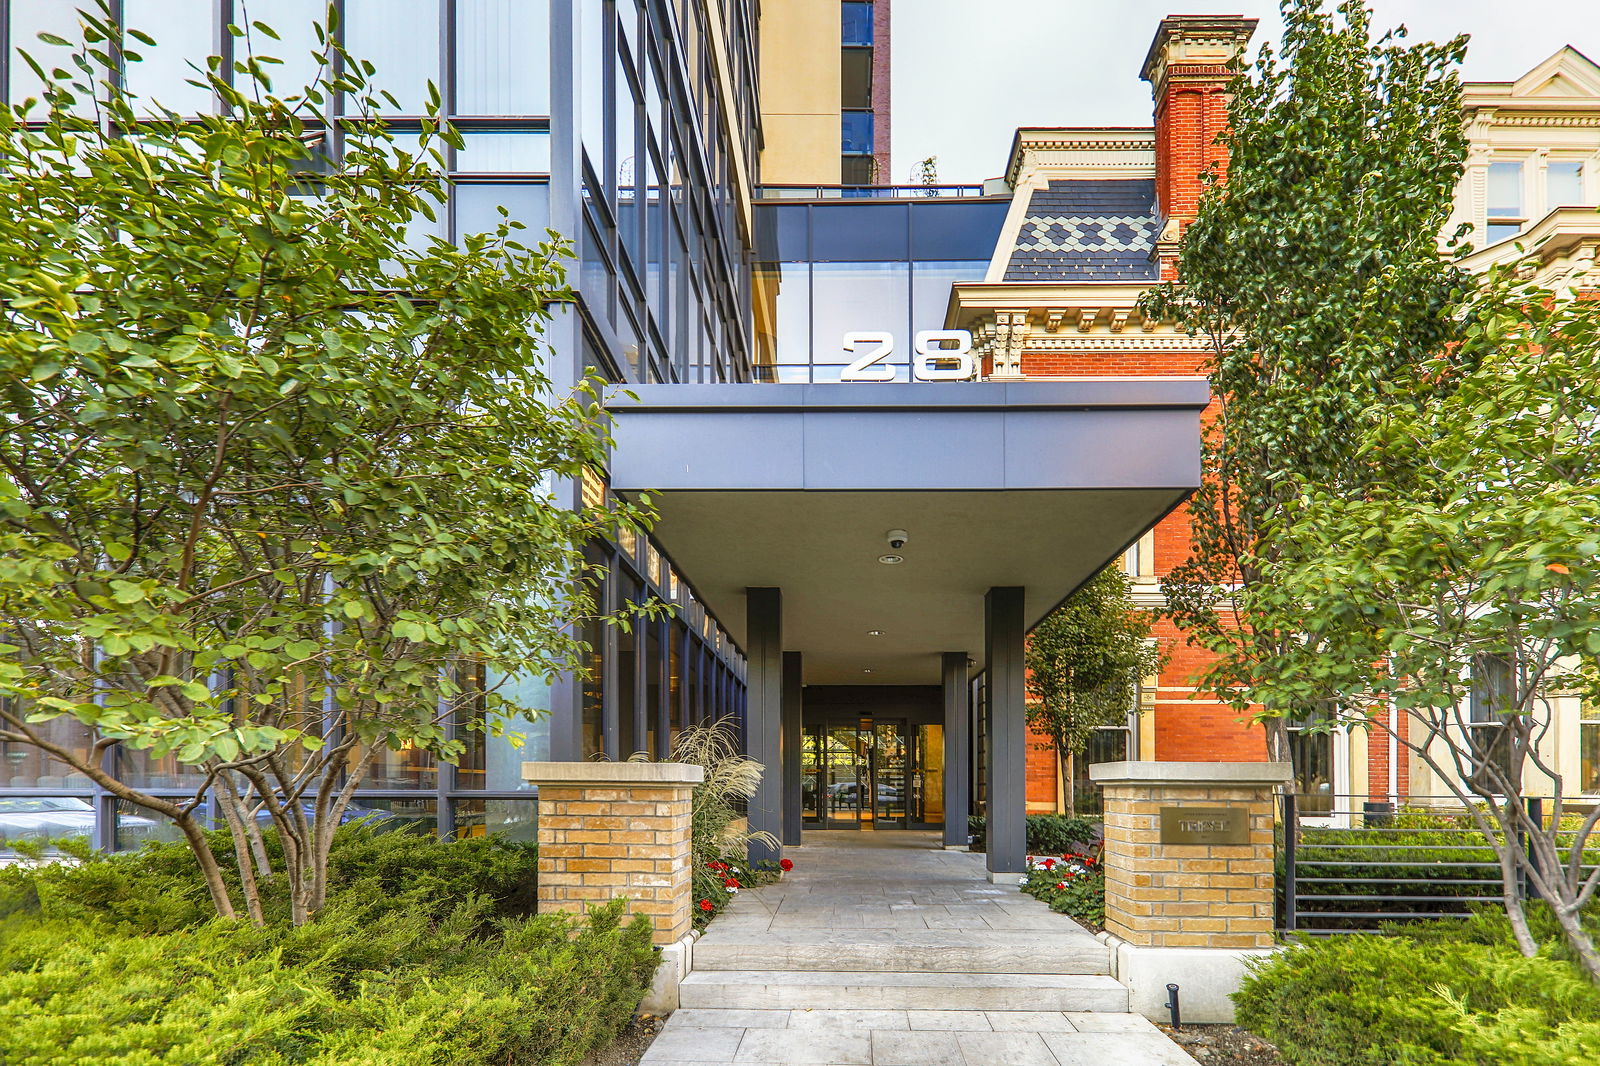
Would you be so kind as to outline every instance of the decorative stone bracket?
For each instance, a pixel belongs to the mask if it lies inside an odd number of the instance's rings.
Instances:
[[[703,768],[692,764],[633,762],[524,762],[522,778],[538,787],[538,904],[540,911],[581,911],[589,905],[623,896],[629,913],[647,915],[654,925],[654,943],[663,946],[674,944],[691,932],[692,920],[691,796],[694,786],[703,780]]]

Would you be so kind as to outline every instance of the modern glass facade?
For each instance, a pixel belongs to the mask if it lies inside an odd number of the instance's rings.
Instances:
[[[615,382],[751,381],[749,214],[756,151],[755,0],[564,0],[336,0],[341,35],[352,53],[376,64],[376,85],[394,95],[393,128],[418,130],[430,80],[466,144],[445,154],[453,192],[436,223],[418,218],[412,238],[453,240],[494,227],[501,206],[536,234],[548,227],[572,242],[578,258],[570,268],[577,301],[549,331],[556,383],[573,382],[589,367]],[[537,717],[501,723],[498,737],[451,726],[468,750],[454,767],[418,749],[383,753],[356,798],[358,806],[455,835],[497,831],[531,838],[535,804],[520,778],[521,761],[667,753],[673,732],[688,723],[744,713],[744,655],[653,541],[642,537],[591,547],[607,607],[655,599],[673,605],[672,616],[632,627],[594,626],[586,635],[594,650],[589,679],[501,679]],[[285,94],[313,79],[314,22],[325,21],[327,0],[118,0],[113,15],[158,41],[113,75],[135,93],[182,115],[215,111],[209,91],[186,84],[207,55],[239,56],[246,47],[284,60],[273,80]],[[0,853],[12,837],[81,835],[110,850],[172,835],[157,817],[114,798],[31,748],[0,743]],[[11,102],[40,94],[40,83],[14,51],[25,47],[47,69],[63,65],[65,49],[36,39],[41,32],[77,41],[77,5],[65,0],[0,0],[0,83]],[[108,756],[124,778],[155,794],[192,795],[194,768],[114,749]],[[260,20],[283,38],[234,38],[224,27]],[[94,740],[76,721],[62,721],[58,741],[87,750]],[[573,507],[606,488],[598,478],[568,487]],[[323,134],[331,154],[341,151],[337,125]],[[333,100],[335,118],[355,103]]]
[[[916,331],[943,329],[952,283],[984,280],[1008,208],[1009,198],[929,198],[912,195],[904,199],[768,203],[757,205],[757,353],[762,376],[781,382],[836,382],[852,357],[841,345],[845,332],[887,329],[898,341],[886,362],[897,381],[909,381]]]

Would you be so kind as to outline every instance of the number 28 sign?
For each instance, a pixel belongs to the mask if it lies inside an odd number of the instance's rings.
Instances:
[[[912,366],[912,378],[921,381],[954,381],[971,379],[977,370],[971,351],[972,334],[965,330],[925,330],[915,333],[915,359]],[[894,368],[886,362],[894,351],[895,339],[892,333],[885,331],[859,331],[844,334],[842,348],[856,357],[841,373],[842,382],[887,382],[893,380]]]

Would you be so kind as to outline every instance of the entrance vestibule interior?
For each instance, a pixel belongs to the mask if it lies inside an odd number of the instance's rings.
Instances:
[[[812,686],[804,689],[800,754],[801,820],[804,830],[839,829],[870,830],[943,828],[945,820],[945,742],[940,689],[921,686]]]

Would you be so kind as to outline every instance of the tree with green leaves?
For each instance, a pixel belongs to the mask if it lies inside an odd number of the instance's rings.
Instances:
[[[191,845],[219,915],[245,910],[259,922],[261,892],[285,892],[297,923],[323,906],[332,834],[374,758],[385,749],[422,748],[448,761],[464,748],[449,720],[530,714],[472,681],[483,674],[541,676],[577,668],[583,648],[572,633],[595,610],[582,549],[595,535],[648,517],[620,500],[581,513],[558,506],[555,485],[603,462],[608,443],[594,386],[559,392],[545,372],[540,330],[566,292],[560,241],[523,245],[513,222],[453,245],[407,239],[414,216],[432,217],[447,194],[440,145],[461,143],[431,102],[419,138],[401,138],[385,125],[366,65],[322,32],[317,83],[290,93],[271,84],[275,58],[253,53],[251,40],[274,36],[257,23],[229,69],[215,56],[194,77],[217,97],[219,113],[182,120],[122,91],[102,72],[138,60],[139,33],[119,30],[106,10],[85,17],[70,67],[37,70],[47,97],[0,110],[0,183],[11,209],[0,214],[0,388],[6,405],[0,440],[0,740],[35,746],[120,799],[171,820]],[[133,782],[112,750],[185,766],[185,796],[161,795]],[[213,792],[233,837],[236,869],[226,874],[208,846],[200,813]],[[333,93],[362,102],[359,114],[339,120],[342,154],[329,155]],[[263,824],[282,840],[282,867],[270,862]]]
[[[1420,371],[1457,334],[1456,305],[1470,283],[1439,244],[1464,158],[1457,70],[1466,41],[1408,44],[1402,28],[1373,40],[1370,11],[1362,0],[1345,0],[1330,11],[1324,0],[1286,0],[1280,50],[1267,47],[1232,82],[1228,131],[1219,137],[1227,172],[1213,166],[1197,217],[1181,236],[1179,280],[1148,294],[1148,312],[1174,316],[1182,329],[1206,341],[1205,366],[1220,411],[1203,441],[1203,485],[1191,501],[1192,545],[1188,558],[1162,581],[1169,615],[1192,641],[1215,655],[1199,682],[1242,714],[1256,714],[1266,727],[1269,759],[1288,760],[1288,720],[1305,715],[1312,705],[1263,703],[1264,664],[1302,647],[1304,605],[1286,598],[1274,575],[1296,565],[1294,544],[1268,532],[1300,506],[1300,481],[1359,496],[1372,473],[1370,457],[1356,458],[1371,407],[1398,381],[1421,394],[1431,383]]]
[[[1046,618],[1029,634],[1025,657],[1029,696],[1027,723],[1036,732],[1048,737],[1057,757],[1069,816],[1076,816],[1075,763],[1098,728],[1124,722],[1137,703],[1139,684],[1160,669],[1161,653],[1151,638],[1152,615],[1133,604],[1131,580],[1114,565],[1100,572]]]
[[[1456,796],[1499,855],[1505,907],[1518,945],[1530,957],[1539,951],[1525,914],[1524,885],[1551,908],[1572,952],[1592,978],[1600,981],[1600,951],[1580,918],[1600,887],[1591,840],[1600,820],[1600,807],[1572,808],[1563,797],[1573,792],[1555,760],[1556,699],[1600,696],[1600,312],[1594,297],[1547,292],[1498,273],[1466,312],[1460,347],[1418,368],[1424,377],[1452,383],[1421,405],[1411,402],[1411,389],[1398,381],[1373,413],[1357,455],[1379,471],[1358,497],[1330,485],[1303,481],[1298,506],[1275,515],[1267,533],[1290,543],[1297,565],[1272,577],[1285,605],[1299,607],[1309,653],[1299,651],[1265,662],[1256,690],[1270,703],[1285,704],[1332,692],[1351,718],[1393,705],[1404,711],[1410,728],[1398,740]],[[1543,817],[1532,816],[1522,797],[1550,795]]]

